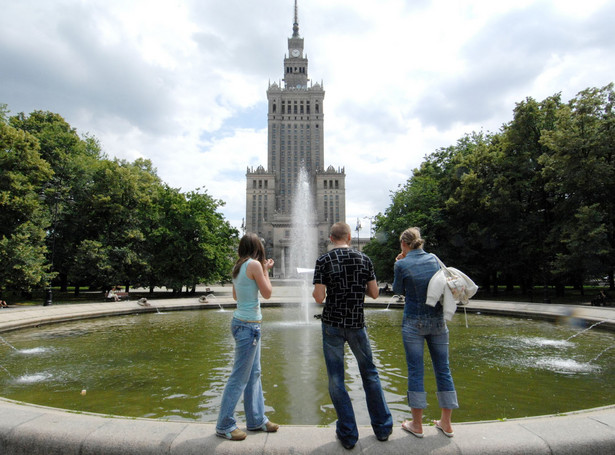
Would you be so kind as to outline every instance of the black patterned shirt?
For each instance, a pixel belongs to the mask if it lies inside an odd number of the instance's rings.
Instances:
[[[368,256],[357,250],[346,247],[342,248],[335,248],[319,257],[316,262],[314,274],[313,284],[321,284],[326,286],[326,297],[322,317],[323,322],[332,326],[356,329],[364,328],[364,302],[367,283],[376,279],[373,264]]]

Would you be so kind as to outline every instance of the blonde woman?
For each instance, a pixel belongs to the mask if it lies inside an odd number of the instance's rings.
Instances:
[[[451,419],[453,409],[459,408],[456,393],[449,365],[449,332],[444,319],[442,306],[439,302],[435,307],[425,305],[429,280],[441,268],[435,256],[422,250],[424,242],[418,228],[408,228],[400,236],[401,253],[397,256],[394,268],[394,277],[393,290],[395,294],[403,295],[405,299],[402,333],[408,371],[408,401],[413,419],[402,422],[402,428],[417,437],[423,438],[422,420],[423,410],[428,404],[423,380],[424,374],[423,351],[426,342],[430,353],[437,384],[437,397],[441,410],[440,420],[434,421],[435,427],[448,437],[454,437]]]

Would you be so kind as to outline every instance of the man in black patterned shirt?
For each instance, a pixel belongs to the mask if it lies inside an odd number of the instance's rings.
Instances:
[[[392,416],[386,403],[376,367],[373,362],[371,349],[364,321],[364,304],[365,294],[375,299],[379,292],[372,262],[367,255],[349,247],[351,239],[351,230],[348,224],[340,222],[331,226],[330,239],[334,247],[316,260],[313,283],[314,287],[313,296],[318,304],[325,304],[322,315],[323,350],[329,381],[329,392],[338,417],[336,432],[338,438],[346,449],[352,449],[358,440],[358,431],[352,404],[344,383],[344,347],[347,342],[357,361],[365,390],[367,405],[373,430],[379,441],[386,441],[392,431]]]

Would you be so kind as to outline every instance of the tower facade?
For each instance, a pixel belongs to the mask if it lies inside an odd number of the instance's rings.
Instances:
[[[345,220],[345,172],[343,168],[325,167],[324,154],[324,103],[325,91],[322,83],[312,83],[308,76],[308,58],[304,51],[304,40],[299,34],[297,6],[296,1],[292,36],[288,40],[288,53],[284,58],[284,77],[281,83],[270,83],[267,90],[268,108],[268,144],[267,167],[248,168],[246,176],[246,212],[245,231],[257,233],[264,241],[268,257],[275,259],[274,276],[283,277],[293,277],[297,272],[290,269],[290,247],[293,241],[293,223],[291,218],[293,203],[301,169],[305,170],[310,187],[314,209],[311,225],[317,239],[317,254],[326,251],[330,226],[336,222]]]

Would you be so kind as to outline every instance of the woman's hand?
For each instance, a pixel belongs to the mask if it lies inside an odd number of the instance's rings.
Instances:
[[[401,259],[405,258],[406,254],[403,250],[401,253],[397,255],[396,260],[396,261]]]
[[[264,261],[263,267],[265,272],[267,272],[274,267],[274,260],[272,259],[268,259]]]

